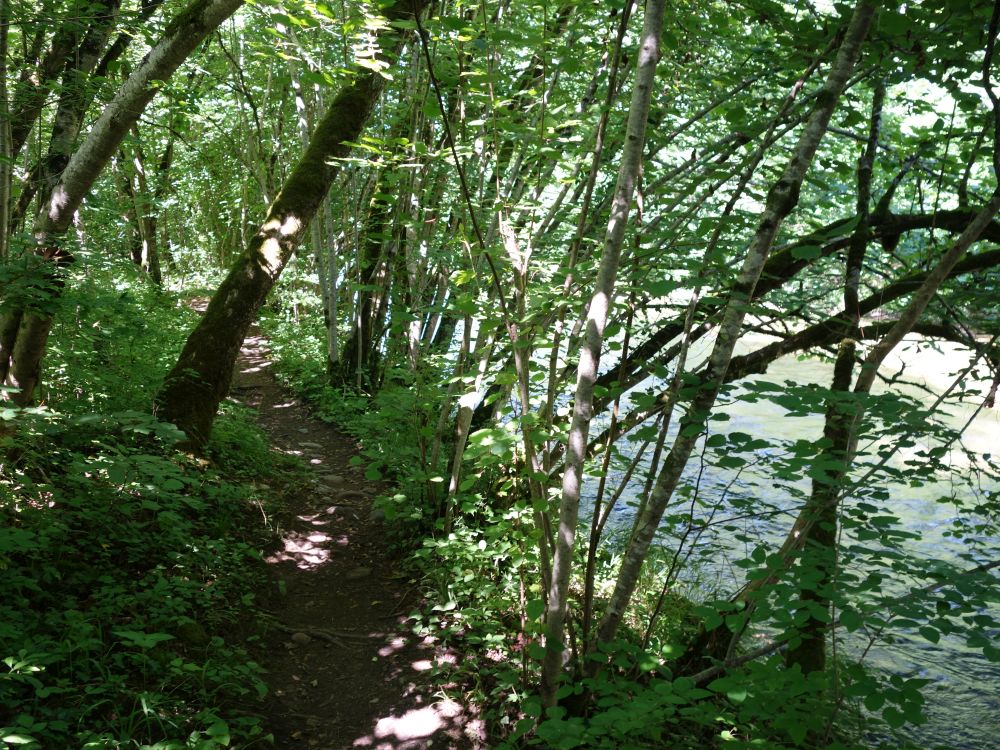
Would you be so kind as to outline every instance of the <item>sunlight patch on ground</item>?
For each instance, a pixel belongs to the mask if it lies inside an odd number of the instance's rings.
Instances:
[[[471,738],[479,736],[482,731],[479,720],[469,720],[462,706],[448,698],[433,705],[408,711],[399,716],[393,715],[379,719],[372,734],[366,735],[354,741],[353,746],[357,748],[368,748],[372,750],[415,750],[432,746],[428,740],[444,732],[453,738],[463,734]]]
[[[261,361],[241,370],[242,374],[248,374],[260,372],[271,366],[271,363],[266,361]]]
[[[406,646],[406,640],[401,637],[395,637],[378,651],[379,656],[383,657],[387,657],[400,650]]]
[[[329,536],[318,532],[314,532],[307,535],[292,531],[283,538],[283,549],[266,558],[267,563],[294,562],[299,569],[312,570],[328,562],[331,556],[329,550],[323,546],[332,540]],[[345,545],[346,541],[337,540],[339,544]]]
[[[336,511],[336,507],[328,510],[326,514],[317,514],[301,515],[297,516],[298,519],[314,526],[322,526],[328,524],[331,519],[327,518],[326,515],[331,515]],[[328,536],[325,541],[331,541]]]
[[[435,665],[439,666],[443,664],[457,664],[458,660],[456,655],[450,652],[444,652],[436,655],[433,660],[425,659],[414,661],[410,666],[416,671],[426,671],[432,669]]]

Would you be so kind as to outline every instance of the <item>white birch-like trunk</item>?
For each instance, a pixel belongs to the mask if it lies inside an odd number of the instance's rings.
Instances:
[[[569,584],[578,518],[583,468],[593,410],[594,389],[599,367],[605,329],[611,304],[632,200],[641,169],[646,130],[665,11],[665,0],[648,0],[638,52],[636,80],[630,106],[626,138],[596,283],[588,310],[585,338],[580,350],[576,392],[562,487],[562,495],[551,582],[549,588],[545,627],[546,638],[541,680],[541,695],[544,706],[554,706],[563,663],[564,631]]]

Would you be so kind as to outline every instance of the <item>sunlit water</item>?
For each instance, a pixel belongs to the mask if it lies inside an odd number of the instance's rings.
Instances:
[[[720,409],[730,415],[729,421],[711,423],[721,433],[741,432],[776,443],[752,457],[756,464],[739,472],[714,466],[701,467],[693,459],[684,478],[694,486],[703,467],[699,496],[714,503],[728,485],[729,497],[711,519],[740,515],[729,500],[748,499],[758,508],[762,501],[774,506],[775,513],[764,518],[740,519],[723,532],[721,525],[710,528],[698,540],[704,555],[693,555],[694,569],[701,586],[717,587],[718,592],[732,592],[743,580],[743,572],[731,563],[749,555],[758,540],[770,545],[780,544],[809,488],[809,480],[779,482],[767,471],[768,459],[780,454],[779,442],[800,439],[814,440],[822,436],[823,416],[819,413],[790,417],[784,408],[764,398],[753,403],[730,397],[730,404]],[[964,750],[1000,748],[1000,664],[988,662],[980,649],[968,648],[964,637],[944,634],[936,645],[914,631],[896,628],[891,643],[879,641],[867,652],[865,663],[885,673],[932,680],[924,690],[926,725],[906,728],[900,735],[927,747],[948,747]],[[980,497],[997,487],[988,484],[970,488],[961,480],[972,474],[965,455],[954,449],[948,456],[951,471],[917,487],[904,482],[889,483],[885,478],[872,479],[888,491],[887,509],[901,520],[901,528],[920,536],[902,544],[903,551],[917,559],[938,560],[964,570],[997,557],[999,539],[970,536],[959,538],[948,534],[959,512],[954,504],[939,501],[944,496],[967,502],[975,491]],[[997,409],[979,409],[990,382],[964,377],[962,387],[972,393],[961,403],[948,403],[940,420],[958,430],[975,416],[962,435],[962,446],[976,454],[1000,453],[1000,416]],[[882,370],[888,374],[896,371],[905,363],[906,380],[916,381],[937,393],[943,392],[969,361],[969,353],[946,344],[937,352],[911,341]],[[767,374],[755,379],[776,383],[815,383],[828,388],[832,372],[830,363],[787,357],[773,364]],[[617,508],[610,524],[623,531],[633,520],[640,484],[636,479]],[[889,467],[905,470],[907,462],[935,443],[917,434],[917,445],[899,450],[889,461]],[[928,582],[922,578],[905,581],[888,571],[884,592],[894,595]],[[849,635],[840,648],[856,657],[869,643],[860,632]],[[935,396],[918,388],[903,386],[902,391],[929,407]],[[705,521],[712,512],[707,502],[695,511],[695,519]],[[667,514],[688,508],[688,500],[677,499]],[[985,611],[1000,619],[1000,605],[993,601]],[[1000,637],[996,631],[986,631],[996,642]],[[764,340],[751,341],[754,348]]]

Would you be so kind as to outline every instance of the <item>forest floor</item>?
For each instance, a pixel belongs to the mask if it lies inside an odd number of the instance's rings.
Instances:
[[[400,750],[431,748],[475,749],[485,747],[482,724],[434,665],[456,659],[429,639],[416,637],[408,625],[407,614],[420,604],[416,584],[399,575],[399,561],[387,547],[383,525],[372,509],[372,500],[383,488],[364,479],[362,470],[348,464],[358,447],[354,440],[331,425],[312,418],[306,406],[284,389],[273,376],[266,341],[255,328],[245,343],[232,388],[232,397],[257,411],[258,421],[277,450],[302,457],[310,465],[312,490],[293,499],[282,520],[279,547],[266,557],[268,581],[259,599],[268,626],[260,659],[267,672],[271,690],[266,722],[279,750],[297,748]]]

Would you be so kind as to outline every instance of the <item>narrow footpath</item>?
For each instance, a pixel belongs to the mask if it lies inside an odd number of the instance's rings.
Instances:
[[[332,426],[312,418],[307,409],[273,378],[266,341],[255,328],[245,343],[233,382],[232,397],[258,411],[258,421],[277,450],[303,457],[313,472],[312,490],[292,507],[281,533],[281,547],[267,558],[268,582],[260,600],[268,626],[262,659],[271,689],[267,729],[274,734],[278,750],[306,748],[392,750],[415,750],[434,747],[473,750],[487,747],[480,723],[463,704],[455,686],[430,679],[435,663],[455,659],[412,633],[405,616],[419,603],[416,585],[398,576],[397,565],[385,544],[383,524],[372,510],[372,499],[382,488],[364,478],[362,469],[348,465],[358,448],[353,440]]]

